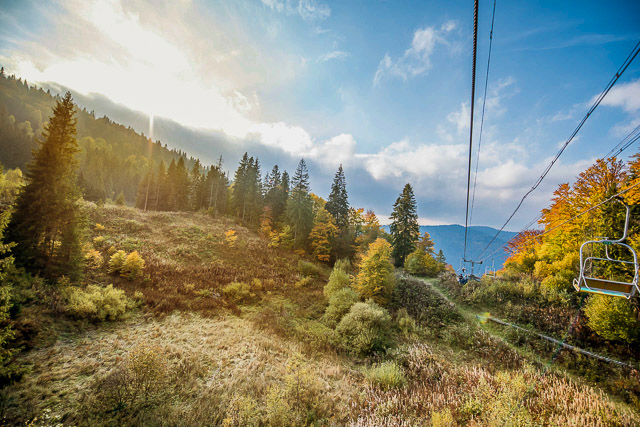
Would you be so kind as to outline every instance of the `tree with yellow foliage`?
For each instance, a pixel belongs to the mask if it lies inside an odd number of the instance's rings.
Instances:
[[[394,269],[391,257],[392,249],[390,244],[382,238],[379,238],[370,244],[367,252],[363,257],[359,265],[359,271],[354,286],[355,290],[365,299],[372,299],[379,304],[384,304],[389,301],[395,285]]]
[[[338,234],[338,229],[332,216],[325,208],[319,208],[317,211],[314,222],[314,226],[310,232],[309,237],[313,254],[319,261],[326,262],[330,262],[331,248],[332,250],[330,240]]]

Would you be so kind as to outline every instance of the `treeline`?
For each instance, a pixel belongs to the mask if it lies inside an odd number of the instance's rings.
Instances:
[[[147,136],[136,132],[133,128],[123,126],[114,122],[107,117],[96,118],[94,112],[75,106],[77,124],[77,139],[80,150],[78,156],[78,184],[85,199],[93,201],[115,199],[121,192],[126,200],[132,204],[136,201],[139,184],[151,169],[157,169],[162,162],[167,167],[173,162],[177,163],[182,157],[186,169],[190,170],[197,160],[188,156],[182,151],[169,149],[159,141],[151,142]],[[0,163],[7,169],[19,168],[25,170],[26,165],[33,160],[32,151],[38,148],[38,139],[42,138],[43,132],[57,102],[63,99],[59,96],[32,85],[20,78],[6,75],[3,68],[0,68]]]

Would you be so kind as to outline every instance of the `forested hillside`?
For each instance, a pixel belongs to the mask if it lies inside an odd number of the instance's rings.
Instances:
[[[186,169],[192,168],[195,163],[194,158],[187,158],[185,153],[169,149],[158,141],[152,142],[145,136],[112,121],[108,117],[96,118],[92,112],[77,108],[77,137],[81,152],[79,160],[79,184],[87,200],[97,201],[109,198],[115,200],[121,191],[129,203],[135,203],[139,184],[150,168],[155,169],[161,162],[167,167],[173,162],[177,162],[182,158]],[[0,76],[0,163],[6,168],[24,168],[32,159],[32,150],[37,147],[36,138],[40,137],[56,103],[61,98],[14,76],[7,76],[3,71]]]

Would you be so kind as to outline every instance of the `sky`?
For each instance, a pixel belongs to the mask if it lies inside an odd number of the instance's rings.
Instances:
[[[450,1],[194,0],[82,0],[0,0],[0,62],[7,72],[48,87],[70,89],[79,104],[198,157],[211,164],[222,154],[227,168],[233,172],[243,150],[261,158],[263,173],[275,163],[292,171],[302,157],[310,166],[312,191],[327,198],[334,172],[343,163],[351,205],[374,210],[385,221],[405,183],[413,185],[421,224],[464,224],[469,136],[473,22],[473,1]],[[478,169],[472,224],[500,227],[549,162],[640,39],[640,1],[581,2],[559,1],[497,1],[486,102],[484,92],[493,1],[480,1],[474,134],[473,170]],[[640,123],[640,61],[637,57],[567,149],[538,190],[531,195],[506,229],[519,230],[548,205],[551,194],[560,183],[573,181],[577,174],[604,155]],[[477,151],[483,101],[486,106],[479,158]],[[637,144],[624,154],[638,151]]]

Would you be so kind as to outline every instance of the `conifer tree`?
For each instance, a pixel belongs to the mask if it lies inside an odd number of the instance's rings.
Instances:
[[[309,176],[305,161],[301,159],[292,180],[291,194],[287,201],[286,212],[286,217],[288,225],[290,225],[293,235],[295,247],[302,247],[305,243],[313,224],[313,202],[310,196]]]
[[[349,213],[349,208],[348,197],[346,189],[346,180],[342,166],[340,165],[335,175],[328,200],[326,204],[326,210],[333,216],[335,223],[340,229],[344,229],[348,225]]]
[[[435,260],[439,263],[445,265],[446,261],[446,259],[442,249],[440,249],[437,254]]]
[[[393,211],[391,215],[392,222],[390,227],[393,249],[392,253],[396,266],[402,266],[407,256],[415,250],[416,244],[419,238],[419,230],[416,200],[411,185],[407,182],[401,194],[395,202]]]
[[[76,138],[76,123],[74,107],[71,95],[68,91],[63,98],[57,102],[49,122],[45,127],[39,149],[34,152],[34,159],[28,167],[27,184],[17,199],[16,208],[7,231],[7,241],[18,243],[13,251],[16,263],[35,273],[39,273],[52,280],[64,275],[76,280],[81,272],[82,255],[81,250],[81,231],[82,217],[79,205],[80,191],[76,184],[76,176],[78,163],[75,157],[79,150]]]
[[[233,206],[236,216],[243,219],[245,218],[246,210],[247,186],[247,175],[250,164],[248,154],[245,152],[235,173],[234,177],[232,197]]]

